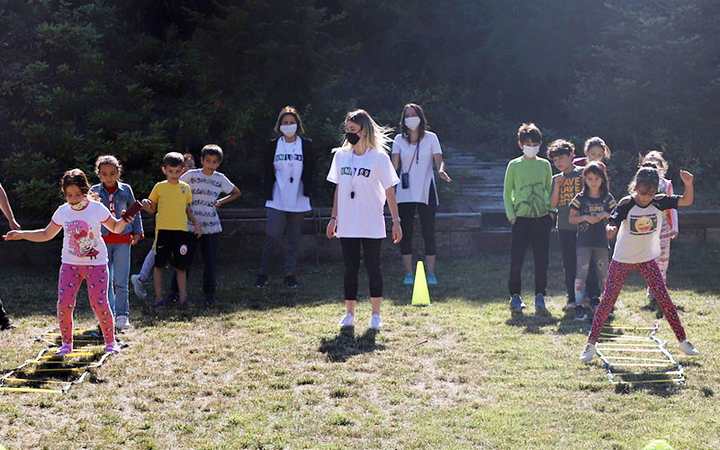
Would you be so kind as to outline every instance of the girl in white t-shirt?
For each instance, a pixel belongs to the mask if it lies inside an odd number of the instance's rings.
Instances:
[[[56,354],[63,355],[73,352],[73,313],[76,302],[76,297],[84,279],[87,284],[90,304],[100,324],[104,339],[106,352],[118,352],[119,348],[115,340],[113,315],[108,302],[108,252],[101,233],[101,225],[114,233],[122,234],[126,224],[132,222],[132,217],[116,219],[104,205],[88,197],[90,186],[85,174],[79,169],[73,169],[65,173],[61,181],[61,188],[66,200],[55,212],[50,223],[43,229],[28,231],[10,231],[3,237],[7,240],[26,240],[34,242],[45,242],[51,240],[63,229],[64,234],[58,292],[57,314],[63,343]]]
[[[437,135],[427,129],[427,121],[424,111],[420,105],[409,103],[403,107],[400,122],[401,134],[396,135],[392,148],[392,160],[395,170],[400,169],[401,182],[396,189],[396,193],[404,238],[401,244],[401,252],[405,275],[403,282],[406,286],[415,283],[412,271],[412,241],[415,212],[419,215],[425,247],[425,261],[428,269],[427,282],[431,285],[437,285],[437,278],[435,274],[436,251],[435,236],[435,214],[438,204],[437,189],[433,168],[433,164],[437,168],[439,177],[446,182],[452,181],[445,169],[442,152]]]
[[[340,321],[341,328],[354,326],[355,309],[357,303],[358,275],[362,248],[365,265],[368,274],[372,312],[370,328],[377,331],[381,327],[380,308],[383,295],[383,282],[381,270],[381,243],[386,237],[384,207],[386,200],[392,216],[392,238],[395,245],[402,240],[402,234],[394,187],[400,181],[387,154],[389,140],[388,135],[389,130],[379,126],[366,111],[360,109],[348,113],[345,120],[345,138],[341,147],[333,150],[335,154],[326,180],[336,184],[331,217],[326,232],[328,238],[340,237],[345,265],[344,286],[346,314]]]
[[[595,353],[595,344],[629,273],[636,270],[640,272],[670,325],[680,345],[680,350],[687,355],[698,355],[698,351],[687,339],[675,307],[667,291],[666,285],[656,260],[661,253],[660,240],[662,224],[666,210],[693,205],[694,198],[693,175],[681,169],[680,175],[684,185],[684,192],[683,196],[675,195],[657,194],[660,176],[656,169],[644,167],[639,170],[630,186],[630,195],[620,200],[610,217],[607,227],[608,240],[618,236],[601,300],[596,312],[586,346],[581,355],[581,360],[586,363],[591,361]]]

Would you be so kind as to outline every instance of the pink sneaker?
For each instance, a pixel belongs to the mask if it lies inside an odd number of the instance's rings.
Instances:
[[[119,353],[121,349],[117,342],[112,342],[114,343],[107,344],[105,347],[105,353]]]
[[[73,346],[70,342],[70,344],[66,343],[63,343],[56,352],[56,355],[61,356],[63,356],[72,352],[73,350]]]

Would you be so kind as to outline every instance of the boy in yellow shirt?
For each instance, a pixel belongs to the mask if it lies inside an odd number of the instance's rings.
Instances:
[[[192,235],[187,230],[188,221],[192,222],[195,233],[199,235],[201,229],[190,208],[192,201],[191,187],[186,183],[179,180],[183,171],[184,159],[182,154],[175,152],[170,152],[165,155],[162,162],[162,171],[167,180],[155,184],[148,198],[142,201],[144,209],[151,214],[156,214],[155,229],[156,238],[155,243],[156,256],[154,270],[154,287],[156,298],[155,306],[163,306],[162,283],[162,269],[169,264],[176,269],[178,289],[178,301],[181,306],[185,306],[187,302],[187,269],[191,261],[192,241]]]

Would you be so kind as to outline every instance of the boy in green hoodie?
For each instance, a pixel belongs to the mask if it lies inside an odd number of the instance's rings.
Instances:
[[[553,224],[550,214],[551,207],[552,173],[549,161],[537,156],[542,142],[541,130],[534,123],[523,123],[517,131],[518,146],[524,154],[508,162],[505,175],[503,200],[507,217],[512,226],[511,263],[508,287],[511,296],[510,307],[513,314],[520,314],[525,307],[521,297],[521,274],[526,249],[531,246],[533,250],[535,274],[535,314],[543,316],[550,315],[545,305],[550,231]]]

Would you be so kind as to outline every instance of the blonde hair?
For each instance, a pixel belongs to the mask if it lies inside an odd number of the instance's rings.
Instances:
[[[597,146],[602,148],[604,152],[604,159],[611,159],[611,151],[609,147],[602,138],[595,136],[597,137],[592,137],[586,140],[584,146],[584,152],[587,157],[588,153],[588,150],[593,147]]]
[[[392,128],[381,126],[372,118],[368,112],[362,109],[358,109],[347,113],[344,123],[352,122],[360,126],[362,130],[366,130],[366,135],[361,137],[361,141],[364,140],[367,148],[373,148],[379,151],[389,152],[390,150]],[[344,136],[341,148],[349,148],[351,145]]]
[[[103,165],[109,165],[114,166],[117,170],[119,176],[122,172],[122,166],[119,161],[115,156],[111,155],[102,155],[97,158],[95,164],[95,173],[99,175],[100,167]]]
[[[641,167],[647,163],[653,163],[659,172],[663,178],[667,172],[669,166],[668,163],[664,157],[662,152],[656,150],[652,150],[645,154],[644,156],[640,155],[639,160],[639,166]]]

